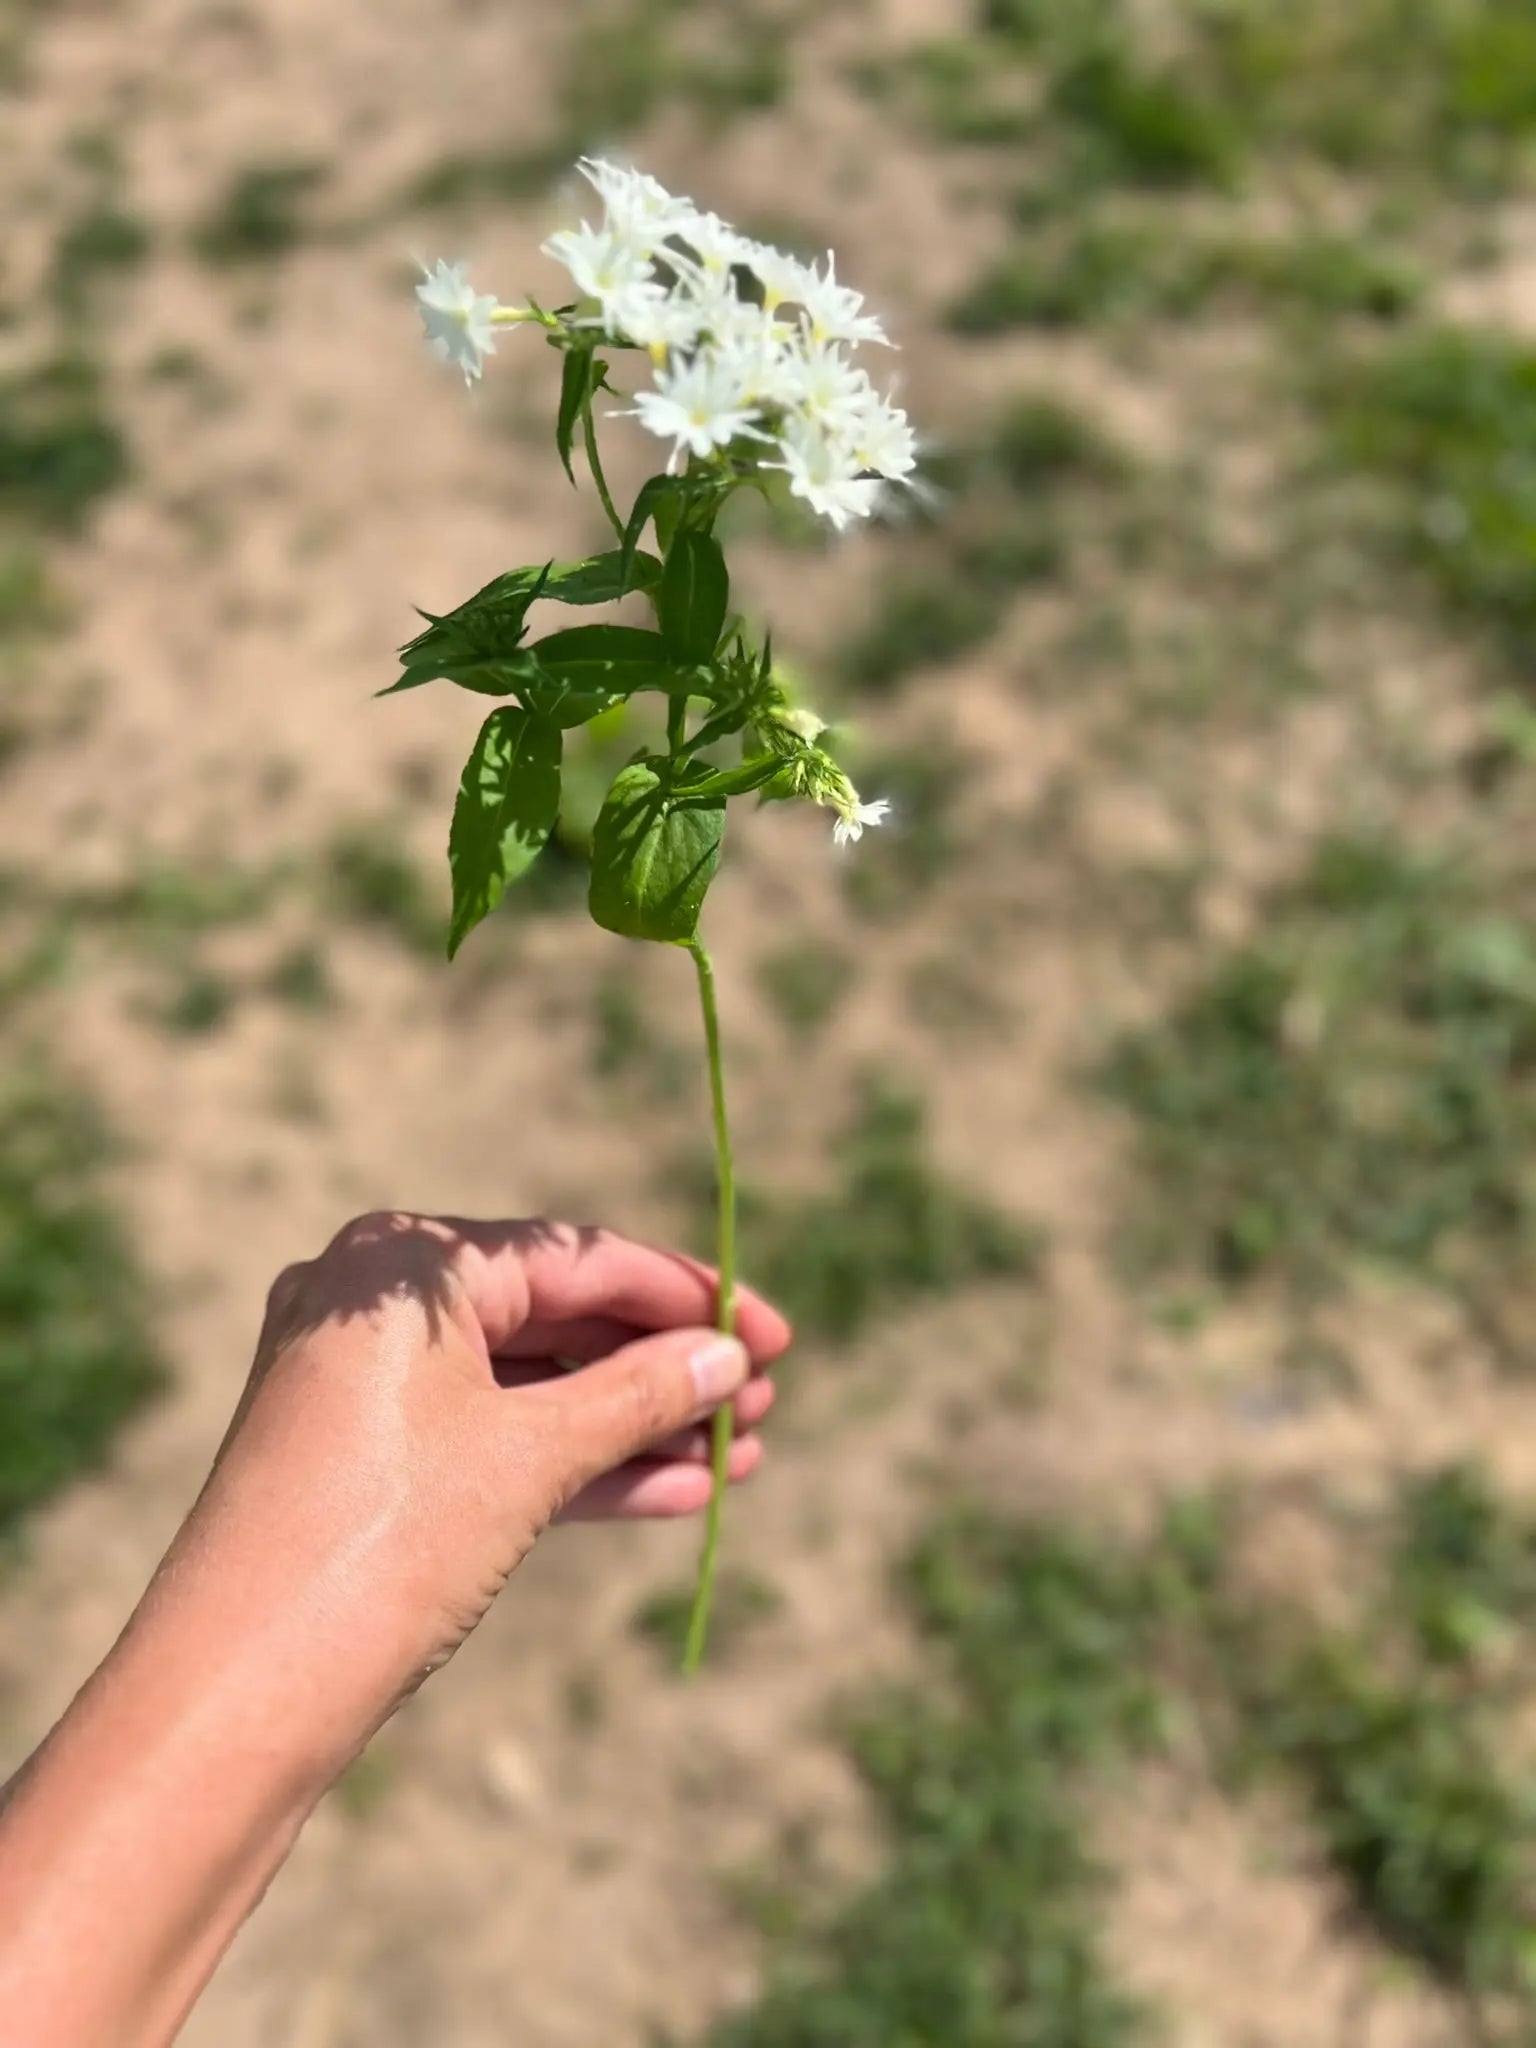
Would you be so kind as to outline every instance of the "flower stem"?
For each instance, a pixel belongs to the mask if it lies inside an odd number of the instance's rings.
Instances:
[[[623,543],[625,530],[612,499],[600,459],[592,409],[590,392],[582,405],[582,416],[584,443],[591,471],[602,505],[618,539]]]
[[[697,934],[689,943],[697,974],[709,1069],[716,1157],[718,1237],[718,1328],[731,1335],[735,1329],[736,1196],[733,1155],[726,1109],[716,988],[712,959]],[[698,1579],[688,1627],[683,1662],[684,1675],[696,1674],[703,1658],[717,1571],[722,1511],[733,1432],[731,1404],[723,1404],[714,1415],[712,1438],[712,1488]]]

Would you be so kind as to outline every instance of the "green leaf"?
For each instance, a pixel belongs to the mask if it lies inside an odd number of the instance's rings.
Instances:
[[[652,553],[635,552],[626,575],[624,556],[616,550],[573,563],[552,565],[543,595],[562,603],[581,606],[613,602],[630,592],[652,590],[662,577],[662,564]]]
[[[394,694],[442,677],[484,694],[506,695],[515,685],[510,663],[521,645],[528,609],[544,591],[553,565],[531,566],[498,576],[450,613],[440,617],[423,612],[428,627],[399,651],[404,673],[380,695]]]
[[[565,358],[558,409],[556,438],[559,455],[569,480],[574,484],[574,474],[571,457],[575,428],[583,410],[600,381],[600,366],[596,365],[592,345],[577,345],[568,350]]]
[[[695,936],[700,908],[718,864],[726,814],[724,800],[690,799],[688,786],[708,773],[692,763],[676,768],[663,756],[639,761],[621,772],[610,789],[593,831],[589,908],[597,924],[626,937],[664,942],[686,942]]]
[[[630,565],[635,559],[638,543],[647,523],[658,516],[667,503],[679,495],[685,486],[680,478],[661,473],[649,479],[642,487],[636,498],[625,531],[621,553],[622,573],[627,577]]]
[[[448,843],[454,902],[447,950],[451,960],[470,931],[498,905],[507,886],[530,866],[548,839],[558,813],[562,738],[555,724],[516,706],[494,710],[483,726],[464,770]]]
[[[646,687],[678,691],[697,679],[680,674],[671,664],[662,637],[654,631],[619,625],[593,625],[569,628],[543,638],[524,651],[517,687],[528,705],[565,727],[581,724]]]
[[[713,657],[724,628],[729,598],[729,579],[723,552],[712,536],[686,531],[677,535],[668,554],[657,600],[660,630],[674,661],[685,664],[706,663]]]

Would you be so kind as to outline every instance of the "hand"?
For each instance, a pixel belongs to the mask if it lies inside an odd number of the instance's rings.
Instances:
[[[7,2038],[34,2048],[166,2048],[217,1960],[283,1859],[319,1797],[410,1689],[454,1651],[547,1523],[559,1515],[678,1515],[703,1507],[711,1490],[704,1419],[729,1399],[736,1426],[730,1476],[747,1477],[762,1454],[753,1430],[773,1400],[761,1370],[788,1344],[788,1325],[750,1293],[738,1301],[740,1343],[713,1332],[714,1276],[682,1257],[570,1226],[379,1215],[349,1225],[317,1260],[284,1273],[274,1288],[254,1367],[208,1482],[120,1641],[40,1751],[0,1796],[0,2002]]]
[[[730,1398],[737,1432],[728,1469],[733,1482],[748,1477],[763,1455],[755,1431],[775,1393],[762,1371],[790,1341],[784,1319],[749,1291],[738,1297],[736,1342],[714,1331],[715,1277],[696,1262],[603,1232],[541,1222],[486,1223],[379,1214],[349,1224],[316,1261],[289,1269],[275,1284],[250,1381],[183,1543],[217,1542],[233,1523],[259,1528],[263,1554],[291,1557],[290,1586],[328,1559],[327,1600],[351,1603],[356,1630],[377,1632],[382,1615],[395,1626],[415,1680],[443,1661],[476,1624],[534,1540],[554,1518],[679,1516],[702,1509],[710,1497],[708,1416]]]

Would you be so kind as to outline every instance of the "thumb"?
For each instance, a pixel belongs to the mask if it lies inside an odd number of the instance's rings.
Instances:
[[[682,1328],[652,1335],[626,1345],[596,1363],[576,1371],[549,1391],[567,1423],[562,1435],[570,1457],[565,1482],[573,1491],[688,1425],[729,1399],[749,1378],[749,1356],[743,1343],[716,1330]]]

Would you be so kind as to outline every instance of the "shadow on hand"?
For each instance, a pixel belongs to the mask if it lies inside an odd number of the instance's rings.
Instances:
[[[551,1243],[569,1245],[578,1257],[588,1254],[606,1235],[599,1226],[578,1226],[536,1218],[488,1222],[456,1217],[428,1217],[401,1212],[377,1212],[348,1223],[317,1260],[287,1268],[273,1286],[258,1352],[259,1369],[279,1352],[327,1323],[371,1315],[391,1300],[413,1300],[421,1306],[434,1342],[441,1334],[444,1317],[460,1286],[456,1271],[458,1256],[467,1245],[491,1261],[508,1252],[519,1256]]]

